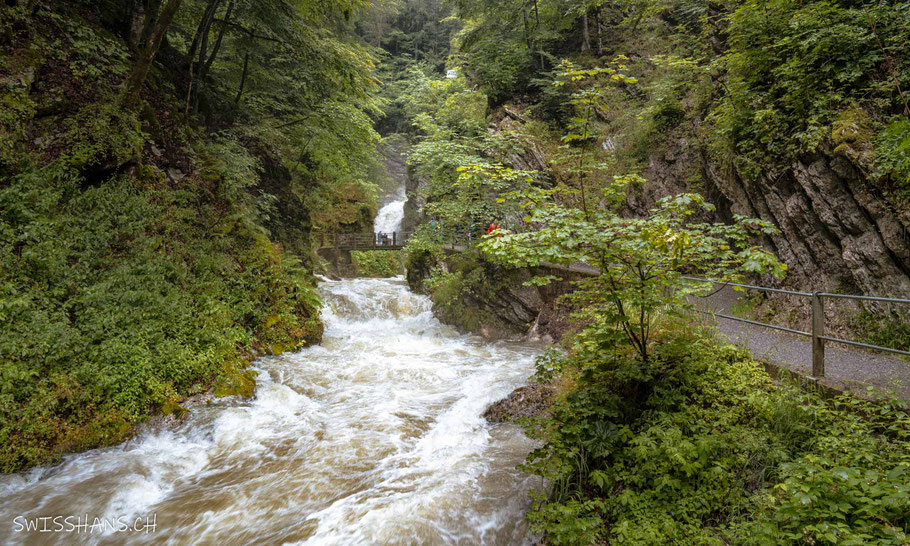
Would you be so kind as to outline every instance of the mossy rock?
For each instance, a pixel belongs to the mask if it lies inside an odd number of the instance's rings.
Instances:
[[[173,415],[176,419],[181,420],[186,416],[188,410],[177,402],[172,400],[166,400],[161,406],[161,413],[166,416]]]
[[[219,398],[234,396],[240,396],[246,398],[251,397],[255,393],[256,381],[253,371],[248,369],[234,370],[233,373],[225,375],[217,380],[214,387],[214,395]]]

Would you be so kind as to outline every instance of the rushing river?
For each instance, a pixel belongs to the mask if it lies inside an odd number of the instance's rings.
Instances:
[[[480,415],[488,405],[525,382],[538,350],[520,344],[492,343],[459,334],[432,317],[428,299],[410,293],[401,280],[348,280],[322,283],[327,327],[323,345],[257,362],[258,386],[253,400],[225,399],[195,405],[186,421],[175,428],[145,433],[123,445],[71,456],[58,466],[0,478],[0,538],[13,544],[120,543],[153,544],[521,544],[529,541],[523,517],[532,480],[515,469],[533,446],[516,426],[488,424]],[[65,515],[125,521],[132,526],[138,517],[145,531],[102,531],[57,533],[20,532],[24,519]]]

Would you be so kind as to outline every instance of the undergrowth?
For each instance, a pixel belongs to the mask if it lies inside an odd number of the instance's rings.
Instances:
[[[593,324],[576,337],[573,351],[554,362],[552,354],[543,369],[548,376],[558,372],[563,393],[549,417],[529,424],[528,431],[545,443],[530,455],[524,469],[545,479],[553,488],[537,492],[535,508],[527,514],[533,530],[552,544],[906,544],[910,527],[910,458],[907,454],[910,420],[904,403],[865,401],[846,395],[830,400],[785,381],[774,383],[761,366],[741,350],[712,341],[708,335],[679,328],[662,334],[654,359],[644,364],[633,359],[631,352],[614,344],[601,325]]]
[[[161,113],[181,111],[166,89],[153,89],[149,116],[119,109],[116,94],[126,67],[124,45],[102,31],[42,8],[29,24],[41,23],[41,31],[0,42],[0,193],[0,472],[12,472],[58,460],[64,453],[117,443],[130,435],[135,425],[154,413],[182,413],[181,400],[210,389],[217,395],[251,395],[255,384],[248,363],[256,354],[282,352],[320,340],[322,334],[318,298],[311,279],[298,258],[286,252],[265,226],[275,215],[275,197],[261,189],[267,170],[245,136],[227,129],[210,135]],[[155,139],[143,117],[169,121],[166,145]]]
[[[358,277],[386,278],[398,276],[404,273],[403,259],[401,251],[352,251],[352,260]]]

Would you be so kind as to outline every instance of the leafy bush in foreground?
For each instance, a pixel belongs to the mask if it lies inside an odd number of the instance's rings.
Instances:
[[[573,353],[561,362],[563,385],[571,385],[550,416],[528,428],[546,444],[531,454],[525,469],[552,482],[551,493],[539,492],[535,509],[527,514],[533,529],[554,544],[587,544],[601,541],[616,544],[906,544],[910,527],[910,462],[907,455],[910,422],[904,405],[862,401],[847,395],[830,401],[789,384],[775,385],[760,365],[739,349],[711,342],[694,333],[663,334],[653,360],[643,364],[605,336],[603,325],[592,325],[577,337]]]

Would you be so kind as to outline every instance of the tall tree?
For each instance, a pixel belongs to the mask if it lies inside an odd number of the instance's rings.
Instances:
[[[130,110],[135,109],[138,105],[142,88],[167,31],[168,27],[181,4],[183,0],[168,0],[164,7],[160,9],[160,0],[146,3],[145,21],[141,37],[137,45],[137,52],[135,61],[125,86],[121,101],[124,108]]]

